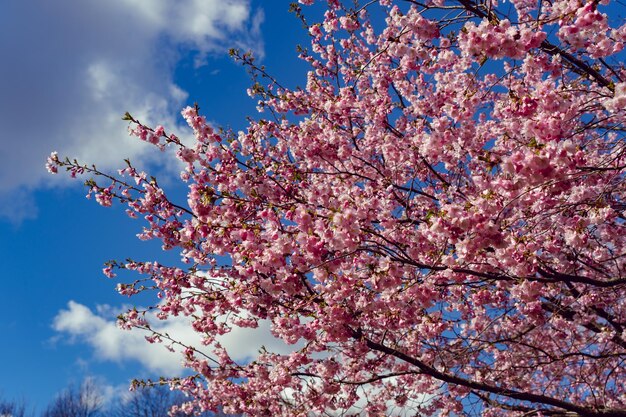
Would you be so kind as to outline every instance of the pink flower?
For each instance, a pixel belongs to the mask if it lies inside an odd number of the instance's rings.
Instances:
[[[58,173],[58,168],[60,164],[59,158],[58,157],[58,153],[55,151],[50,154],[50,155],[47,159],[46,168],[49,173],[54,174]]]

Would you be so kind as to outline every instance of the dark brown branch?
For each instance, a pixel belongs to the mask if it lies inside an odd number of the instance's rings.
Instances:
[[[544,39],[539,48],[550,55],[559,55],[573,67],[571,69],[579,75],[588,76],[594,79],[600,85],[614,92],[614,84],[608,80],[600,73],[588,64],[562,49]],[[458,0],[465,8],[469,12],[479,17],[488,19],[491,22],[496,22],[499,20],[494,12],[481,10],[475,2],[471,0]]]
[[[557,281],[578,283],[590,285],[597,287],[604,288],[609,288],[618,286],[626,284],[626,279],[622,278],[618,278],[606,281],[597,280],[595,279],[579,275],[574,275],[562,273],[557,272],[552,270],[548,271],[542,268],[538,268],[537,272],[543,276]]]
[[[619,417],[626,416],[626,409],[603,409],[597,410],[581,406],[565,401],[543,395],[527,392],[523,392],[508,388],[496,386],[466,379],[439,371],[423,362],[400,351],[369,339],[363,335],[361,331],[356,330],[352,330],[352,337],[365,342],[368,348],[380,352],[393,356],[418,368],[421,373],[432,377],[440,381],[451,384],[466,387],[470,389],[502,396],[517,400],[552,406],[574,413],[579,416],[589,417],[612,416]]]

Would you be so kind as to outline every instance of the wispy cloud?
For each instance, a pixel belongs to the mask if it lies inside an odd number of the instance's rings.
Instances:
[[[53,329],[75,343],[85,343],[93,349],[95,358],[99,360],[117,362],[133,361],[139,363],[147,370],[158,375],[179,376],[183,371],[180,354],[171,352],[162,344],[149,344],[145,339],[148,333],[137,329],[129,331],[118,328],[114,319],[116,310],[108,306],[100,306],[94,311],[86,306],[71,300],[65,309],[58,312],[53,322]],[[256,357],[262,345],[271,351],[282,353],[290,352],[293,348],[271,335],[269,322],[263,320],[257,329],[237,328],[227,334],[219,337],[219,342],[230,354],[235,361],[244,362]],[[171,318],[166,321],[161,321],[151,316],[153,328],[163,334],[168,333],[173,339],[188,345],[202,348],[199,334],[192,329],[188,318],[182,317]]]
[[[85,343],[93,350],[95,359],[120,363],[130,361],[140,363],[146,371],[155,375],[180,376],[184,371],[180,353],[167,350],[163,344],[149,344],[145,339],[147,332],[136,329],[129,331],[119,329],[113,317],[127,309],[123,307],[115,308],[107,305],[98,305],[95,311],[80,303],[71,300],[65,309],[58,312],[53,322],[53,329],[71,343]],[[242,363],[254,359],[263,345],[268,351],[286,354],[302,347],[301,343],[291,346],[286,344],[271,334],[269,321],[261,321],[259,327],[255,329],[234,328],[232,332],[218,338],[219,342],[229,353],[234,360]],[[193,331],[188,318],[182,317],[171,318],[166,321],[160,321],[153,315],[148,315],[148,319],[155,330],[187,345],[201,349],[210,354],[201,344],[199,335]],[[406,402],[401,407],[392,401],[388,402],[387,415],[401,417],[415,415],[421,407],[428,406],[436,394],[427,394],[415,392],[404,392],[407,396]],[[327,410],[326,415],[332,416],[347,415],[366,415],[363,411],[369,400],[383,393],[384,386],[367,386],[357,388],[358,401],[349,409]],[[293,401],[293,390],[288,388],[281,393],[286,402]],[[385,380],[386,384],[401,384],[395,376]],[[311,388],[318,385],[318,380],[308,379]]]
[[[26,191],[56,181],[47,177],[42,161],[53,150],[79,157],[107,167],[125,157],[150,158],[144,146],[124,137],[127,132],[119,117],[127,110],[144,122],[175,126],[176,116],[188,94],[174,82],[174,70],[177,62],[187,53],[194,53],[199,63],[210,53],[224,51],[231,46],[252,49],[262,54],[263,47],[259,31],[263,16],[262,10],[253,10],[249,0],[159,0],[59,1],[30,0],[15,2],[3,2],[0,6],[0,49],[3,54],[3,64],[0,68],[0,156],[0,200],[14,201],[12,210],[0,210],[0,217],[17,219],[36,215]]]

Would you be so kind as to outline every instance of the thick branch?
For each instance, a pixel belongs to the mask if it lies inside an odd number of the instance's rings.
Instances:
[[[544,39],[539,48],[550,55],[559,55],[572,66],[573,71],[580,75],[589,76],[602,86],[614,91],[614,85],[600,73],[585,62]],[[488,19],[492,22],[497,22],[498,20],[497,16],[491,11],[488,12],[481,10],[475,2],[471,0],[459,0],[466,10],[479,17]]]
[[[626,284],[626,279],[622,278],[617,278],[606,281],[603,281],[579,275],[574,275],[562,273],[553,270],[549,271],[539,267],[536,272],[547,278],[553,279],[556,281],[586,284],[602,288],[608,288],[620,286]]]
[[[470,380],[441,372],[419,360],[395,349],[373,341],[363,336],[362,332],[358,331],[353,331],[353,338],[364,341],[370,349],[388,354],[417,367],[423,375],[427,375],[446,383],[466,387],[471,389],[503,396],[513,399],[552,406],[587,417],[612,416],[620,417],[626,415],[626,410],[595,410],[543,395],[535,394],[528,392],[522,392],[511,389]]]

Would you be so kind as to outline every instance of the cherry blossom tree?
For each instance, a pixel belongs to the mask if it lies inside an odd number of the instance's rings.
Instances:
[[[624,173],[626,166],[626,73],[620,52],[626,38],[623,3],[608,0],[496,1],[455,0],[342,2],[327,0],[323,23],[309,23],[305,6],[291,6],[307,26],[312,43],[299,54],[311,67],[301,88],[286,88],[248,55],[232,52],[256,77],[249,94],[257,99],[261,115],[240,132],[216,129],[195,106],[181,112],[195,134],[195,143],[188,146],[162,126],[150,127],[126,113],[132,135],[175,155],[185,165],[180,178],[189,191],[186,203],[170,199],[158,182],[129,163],[115,175],[51,154],[48,170],[92,177],[85,184],[100,205],[124,204],[130,216],[146,220],[140,239],[159,239],[165,249],[179,249],[185,266],[136,261],[110,262],[104,272],[112,277],[119,268],[139,272],[143,278],[118,288],[125,296],[156,288],[160,300],[147,310],[134,309],[120,319],[122,327],[151,329],[149,310],[162,320],[185,314],[207,346],[188,346],[155,331],[147,339],[181,349],[190,374],[167,382],[190,395],[185,410],[214,410],[258,416],[356,415],[626,416],[626,209]],[[264,350],[246,362],[233,360],[218,337],[239,328],[270,321],[273,334],[293,346],[290,355]]]

